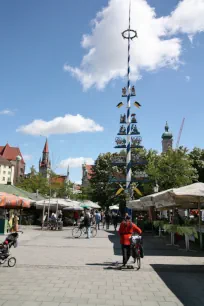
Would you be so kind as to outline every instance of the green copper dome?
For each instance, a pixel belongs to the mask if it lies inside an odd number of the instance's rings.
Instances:
[[[169,131],[169,127],[167,122],[166,121],[165,130],[165,131],[162,135],[162,139],[172,139],[173,137],[172,133],[170,132]]]

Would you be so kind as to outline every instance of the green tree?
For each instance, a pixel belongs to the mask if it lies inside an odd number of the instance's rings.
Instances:
[[[100,154],[95,162],[94,169],[94,171],[91,179],[90,180],[90,184],[92,191],[92,200],[99,203],[103,208],[110,206],[110,205],[119,204],[123,201],[124,201],[124,193],[118,196],[115,195],[118,189],[120,188],[118,183],[112,183],[110,182],[110,178],[119,174],[119,170],[118,167],[113,166],[111,162],[111,159],[113,155],[110,153],[106,153],[104,154]]]
[[[38,173],[35,174],[33,174],[26,178],[23,178],[19,183],[18,181],[17,187],[18,187],[25,190],[29,192],[36,193],[37,189],[39,193],[43,195],[49,195],[49,185],[47,179],[42,176],[42,174]]]
[[[174,188],[184,186],[192,183],[197,180],[198,176],[197,174],[197,170],[193,167],[193,163],[188,153],[186,148],[180,148],[176,150],[169,149],[166,153],[162,153],[161,155],[154,154],[150,154],[148,160],[148,164],[146,168],[147,173],[148,173],[153,184],[157,181],[161,190],[165,190],[170,188]]]
[[[198,174],[198,181],[200,182],[204,182],[204,150],[199,148],[195,147],[189,154],[191,161],[192,159],[192,164],[195,169],[197,170]]]

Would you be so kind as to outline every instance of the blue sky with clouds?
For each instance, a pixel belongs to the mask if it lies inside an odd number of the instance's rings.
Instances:
[[[113,151],[114,141],[119,128],[119,115],[126,111],[125,107],[118,110],[115,106],[121,101],[121,88],[126,85],[127,46],[120,33],[127,27],[128,17],[128,0],[109,0],[67,1],[41,0],[20,1],[14,0],[1,2],[0,23],[1,49],[0,54],[0,117],[3,130],[1,137],[1,146],[7,142],[13,146],[19,146],[27,161],[27,170],[33,164],[38,168],[38,161],[41,155],[46,134],[49,138],[49,146],[54,169],[60,164],[61,168],[56,169],[58,173],[65,173],[67,163],[71,167],[70,172],[72,181],[79,181],[81,177],[81,164],[84,159],[91,163],[101,152]],[[143,105],[140,110],[134,109],[137,113],[138,123],[145,147],[161,150],[161,136],[167,119],[176,141],[183,116],[186,120],[180,143],[190,148],[197,146],[203,147],[203,132],[204,128],[203,113],[204,109],[202,88],[204,69],[204,0],[165,1],[161,0],[132,0],[132,28],[137,29],[139,38],[131,43],[132,83],[136,86],[137,100]]]

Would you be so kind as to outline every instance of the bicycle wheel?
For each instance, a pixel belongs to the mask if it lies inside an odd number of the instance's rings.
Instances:
[[[78,227],[74,227],[76,228],[73,228],[72,232],[72,236],[75,238],[80,238],[82,234],[82,230]]]
[[[136,258],[136,263],[137,269],[138,271],[141,267],[141,259],[140,255]]]
[[[10,257],[8,260],[8,266],[10,267],[14,267],[16,263],[16,258],[14,257]]]
[[[96,227],[92,227],[91,230],[91,237],[96,237],[97,233],[97,231]]]

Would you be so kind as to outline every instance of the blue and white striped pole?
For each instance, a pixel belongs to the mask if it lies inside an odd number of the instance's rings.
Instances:
[[[131,104],[130,102],[131,98],[130,78],[130,39],[131,41],[130,35],[130,31],[131,15],[130,17],[131,9],[131,0],[130,0],[129,7],[129,20],[128,39],[128,64],[127,79],[128,77],[127,86],[127,148],[126,167],[126,190],[130,195],[131,177],[132,173],[131,164],[131,116],[130,112]]]

